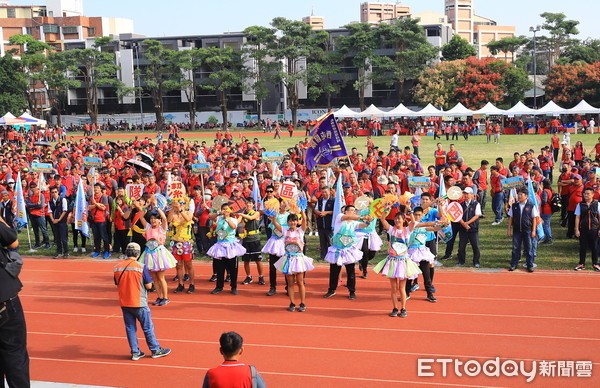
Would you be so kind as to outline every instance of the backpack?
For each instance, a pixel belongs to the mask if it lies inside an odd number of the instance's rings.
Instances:
[[[559,194],[555,192],[549,200],[548,203],[550,206],[552,212],[554,213],[560,211],[562,207],[561,199]]]

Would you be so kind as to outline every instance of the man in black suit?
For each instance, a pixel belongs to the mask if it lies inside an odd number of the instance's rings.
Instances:
[[[334,204],[334,200],[331,195],[331,190],[327,185],[321,189],[322,196],[318,200],[313,213],[316,215],[316,220],[320,243],[320,259],[323,260],[331,243],[332,232],[332,224]]]
[[[1,194],[0,203],[0,216],[4,219],[6,223],[9,227],[14,228],[14,222],[13,201],[10,199],[8,191],[3,190]]]

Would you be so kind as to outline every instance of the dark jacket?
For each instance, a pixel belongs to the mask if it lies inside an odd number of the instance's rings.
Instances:
[[[317,217],[316,220],[318,229],[324,229],[331,230],[332,224],[333,215],[331,214],[322,217]],[[334,201],[333,197],[326,200],[324,211],[333,211],[334,207]],[[319,198],[316,205],[315,209],[320,211],[323,210],[323,204],[324,198]]]
[[[600,226],[598,210],[598,202],[594,200],[588,205],[585,201],[580,203],[580,230],[586,231],[591,230],[597,230]]]
[[[512,225],[514,233],[529,232],[529,234],[532,230],[533,224],[533,203],[528,199],[523,210],[523,214],[521,214],[520,206],[518,201],[512,205],[512,213],[513,223]]]

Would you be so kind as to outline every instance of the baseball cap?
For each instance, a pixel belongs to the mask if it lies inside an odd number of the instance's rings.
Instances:
[[[134,242],[132,242],[128,244],[126,248],[128,250],[134,250],[141,251],[141,249],[139,244]]]
[[[580,179],[581,181],[582,177],[582,176],[578,174],[573,174],[572,179]]]
[[[462,191],[465,193],[469,194],[473,194],[473,189],[471,187],[467,187]]]
[[[347,183],[344,183],[343,187],[345,188],[348,187],[352,187],[352,186],[349,182],[345,182]]]

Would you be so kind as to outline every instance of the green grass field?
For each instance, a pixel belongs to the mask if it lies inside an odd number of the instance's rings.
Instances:
[[[550,135],[503,135],[500,140],[500,144],[486,143],[486,136],[475,136],[466,141],[461,137],[458,141],[454,141],[459,152],[469,166],[477,169],[481,160],[485,159],[493,163],[497,157],[503,157],[507,166],[512,158],[513,153],[532,149],[538,152],[541,147],[550,144]],[[512,243],[506,233],[507,221],[497,226],[492,226],[493,214],[490,207],[491,203],[488,195],[488,204],[484,211],[488,216],[480,221],[480,233],[481,263],[483,268],[507,268],[510,259]],[[556,214],[554,215],[552,225],[554,244],[550,246],[539,245],[536,261],[540,269],[571,269],[578,263],[578,244],[576,240],[565,239],[566,229],[559,227]],[[270,137],[260,137],[260,143],[269,151],[279,151],[284,152],[303,138],[296,136],[292,138],[285,136],[282,132],[282,138],[274,140]],[[436,142],[432,136],[423,137],[420,151],[423,167],[433,164],[433,153]],[[366,149],[366,137],[345,138],[348,151],[353,147],[364,153]],[[589,151],[596,143],[598,135],[571,135],[571,143],[581,140]],[[308,237],[308,255],[314,258],[319,257],[318,248],[318,237]],[[373,140],[384,151],[389,148],[390,136],[374,137]],[[22,231],[20,235],[21,251],[25,252],[28,248],[26,232]],[[444,262],[445,266],[454,266],[458,244],[457,240],[452,260]],[[32,255],[52,256],[53,250],[39,250]],[[409,145],[409,137],[400,137],[400,146]],[[467,267],[472,261],[471,249],[467,246]],[[451,141],[446,141],[444,136],[441,142],[447,150]],[[385,256],[380,252],[373,261],[376,262]],[[205,137],[189,138],[189,140],[209,140]],[[439,249],[442,254],[446,245],[440,243]],[[142,132],[140,136],[149,136],[150,132]],[[92,245],[88,241],[88,253]],[[237,133],[244,133],[244,131],[233,131]]]

